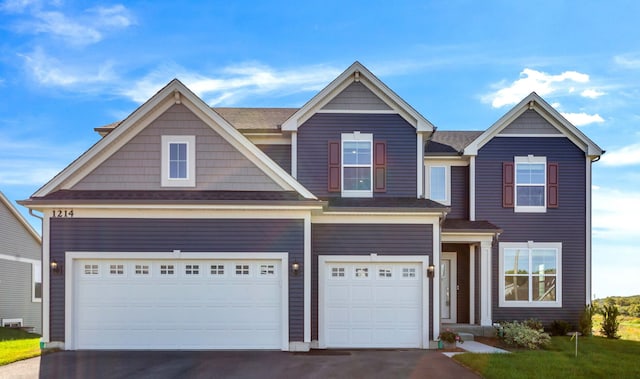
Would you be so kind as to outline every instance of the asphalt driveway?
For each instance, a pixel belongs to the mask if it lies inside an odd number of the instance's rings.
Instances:
[[[155,379],[170,378],[425,378],[429,377],[462,379],[479,377],[439,352],[419,350],[372,350],[338,351],[331,350],[299,353],[252,351],[157,351],[153,352],[135,351],[63,351],[0,367],[0,378],[110,378],[151,378]]]

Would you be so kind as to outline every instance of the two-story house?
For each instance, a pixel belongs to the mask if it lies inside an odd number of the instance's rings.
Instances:
[[[445,323],[491,326],[495,320],[537,318],[547,322],[558,318],[573,322],[590,298],[590,165],[603,151],[534,93],[530,95],[484,132],[441,132],[357,61],[301,108],[212,108],[175,79],[122,121],[96,129],[103,138],[22,204],[43,213],[44,263],[52,269],[44,271],[44,342],[67,349],[260,349],[305,350],[312,348],[428,348]]]

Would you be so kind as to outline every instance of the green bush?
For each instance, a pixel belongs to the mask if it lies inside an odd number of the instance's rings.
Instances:
[[[587,304],[581,313],[579,323],[579,332],[584,336],[591,336],[593,333],[593,316],[596,312],[596,308],[591,304]]]
[[[526,320],[522,323],[526,326],[530,328],[535,330],[542,331],[544,327],[543,326],[542,322],[539,321],[539,320],[532,318],[527,320]]]
[[[546,346],[552,341],[549,335],[540,329],[534,329],[528,326],[527,327],[527,322],[520,323],[516,321],[501,324],[504,330],[503,341],[509,345],[534,350]]]
[[[620,337],[618,334],[619,325],[619,321],[617,319],[619,312],[617,306],[613,304],[609,304],[604,306],[602,310],[603,320],[602,324],[601,331],[606,337],[612,339],[616,339]]]
[[[572,326],[567,321],[561,320],[555,320],[550,324],[550,329],[551,335],[558,336],[562,336],[566,335],[572,331]]]

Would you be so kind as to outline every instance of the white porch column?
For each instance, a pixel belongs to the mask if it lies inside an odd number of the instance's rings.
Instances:
[[[491,284],[492,279],[491,276],[492,272],[491,267],[491,260],[492,250],[491,241],[482,241],[480,245],[481,249],[480,256],[480,269],[481,267],[480,278],[481,293],[480,300],[480,324],[484,326],[492,326],[492,313],[491,306],[492,308],[491,295],[492,291]]]
[[[470,273],[469,278],[470,282],[469,289],[470,296],[469,307],[469,323],[473,325],[475,322],[475,312],[476,302],[475,291],[476,293],[475,282],[476,278],[475,271],[475,267],[476,255],[475,253],[476,249],[474,245],[469,245],[469,261]]]
[[[440,262],[441,252],[440,227],[439,223],[433,223],[433,261],[429,263],[434,264],[434,276],[431,281],[433,294],[433,339],[435,340],[440,333],[440,325],[441,321],[440,308],[440,268],[441,260]],[[428,302],[428,299],[424,300]]]

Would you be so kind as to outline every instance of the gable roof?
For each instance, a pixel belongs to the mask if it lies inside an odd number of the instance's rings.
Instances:
[[[434,126],[425,118],[382,82],[365,67],[360,62],[356,61],[341,74],[286,120],[282,125],[282,131],[295,131],[315,113],[337,96],[347,87],[354,82],[359,82],[363,84],[377,96],[385,102],[390,108],[401,116],[419,132],[430,132],[434,130]]]
[[[460,156],[466,147],[483,133],[482,131],[444,131],[436,130],[427,141],[425,145],[425,155],[434,156],[451,155]]]
[[[240,131],[255,132],[263,131],[264,132],[280,132],[282,123],[287,119],[300,108],[243,108],[221,107],[214,107],[213,110],[219,114],[234,127]]]
[[[554,127],[568,138],[589,156],[596,157],[601,155],[605,152],[583,133],[536,93],[532,92],[503,116],[489,128],[463,149],[465,155],[477,155],[479,149],[487,143],[526,111],[530,109],[535,111]]]
[[[294,190],[307,199],[316,199],[316,197],[244,136],[234,127],[177,79],[174,79],[146,102],[139,107],[108,134],[36,192],[31,197],[43,197],[56,190],[71,188],[141,131],[166,110],[174,104],[183,104],[233,146],[242,154],[285,190]]]
[[[41,237],[28,221],[24,217],[15,207],[5,195],[0,191],[0,203],[4,204],[5,206],[13,215],[20,223],[32,236],[40,245],[41,243]]]

